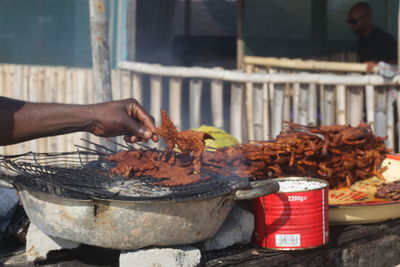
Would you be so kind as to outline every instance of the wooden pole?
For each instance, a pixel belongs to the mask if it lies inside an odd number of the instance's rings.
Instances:
[[[110,69],[109,49],[108,40],[108,21],[106,15],[106,0],[89,0],[90,20],[91,37],[92,55],[92,61],[94,73],[94,78],[99,102],[108,101],[112,100],[111,76]]]
[[[306,124],[314,126],[317,125],[317,88],[315,84],[310,84],[309,87],[308,94],[309,92],[308,99],[309,97],[308,104],[309,102],[308,115],[308,123]]]
[[[162,66],[154,64],[135,62],[125,62],[127,61],[118,63],[119,68],[129,70],[140,73],[145,74],[185,78],[210,79],[216,79],[240,83],[252,82],[253,83],[299,83],[336,85],[341,84],[351,86],[365,86],[366,84],[379,85],[400,85],[400,76],[396,76],[392,79],[386,79],[379,75],[362,75],[358,76],[331,74],[319,73],[301,73],[297,72],[291,73],[276,73],[276,70],[269,68],[267,73],[253,73],[249,74],[235,70],[226,70],[216,71],[215,68],[191,67],[178,67]]]
[[[132,97],[131,82],[131,72],[127,71],[122,71],[121,76],[121,84],[120,82],[121,90],[121,96],[123,99],[130,98]]]
[[[108,33],[108,20],[106,14],[106,0],[89,0],[90,23],[92,54],[92,61],[95,85],[97,93],[97,101],[100,102],[110,101],[113,99],[112,94],[110,63],[109,50]],[[108,142],[103,137],[100,141],[103,146],[107,146],[114,151],[117,146]]]
[[[291,59],[284,58],[262,57],[246,56],[242,59],[244,64],[251,64],[255,65],[275,67],[282,68],[297,69],[306,70],[331,71],[354,72],[367,72],[367,64],[363,63],[350,63],[342,62],[320,61],[311,60]]]
[[[237,68],[240,69],[243,67],[244,47],[243,29],[244,13],[244,0],[237,0],[236,12],[237,22]]]
[[[180,130],[182,129],[182,114],[181,110],[182,90],[182,79],[173,77],[169,79],[169,114],[171,119],[174,123],[177,129]]]
[[[236,137],[239,142],[239,143],[243,142],[242,129],[242,113],[244,109],[243,104],[243,98],[244,84],[240,83],[232,83],[231,87],[230,114],[230,122],[231,134]]]
[[[142,103],[143,96],[142,89],[142,74],[137,73],[133,73],[132,76],[132,94],[135,99],[140,103]]]
[[[271,137],[274,138],[279,134],[282,129],[283,118],[284,102],[285,84],[275,84],[274,87],[274,95],[273,106],[271,114],[272,116],[271,133]]]
[[[363,119],[363,109],[364,105],[363,96],[363,88],[361,87],[351,87],[347,90],[349,90],[348,115],[349,113],[349,123],[353,126],[357,126]]]
[[[253,91],[253,85],[250,81],[245,84],[245,105],[246,109],[245,110],[247,117],[247,128],[248,136],[249,140],[254,140],[254,114],[253,110],[254,106]],[[246,65],[245,68],[246,73],[252,73],[253,69],[252,65]]]
[[[254,140],[263,140],[263,130],[262,126],[263,122],[263,84],[259,83],[253,85],[254,93],[254,104],[253,109],[254,119],[254,123],[253,127],[254,131]]]
[[[399,1],[398,16],[397,20],[398,28],[398,32],[397,39],[398,37],[397,46],[398,56],[397,60],[397,64],[399,64],[400,62],[400,3]]]
[[[190,107],[189,116],[190,121],[189,122],[190,128],[196,128],[200,126],[201,124],[201,99],[203,83],[201,79],[191,79],[190,82],[189,94],[189,98],[190,102],[189,103]]]
[[[376,101],[375,104],[375,134],[382,137],[386,136],[387,132],[387,118],[386,120],[387,112],[387,106],[386,108],[387,102],[387,88],[385,87],[376,87],[375,96]]]
[[[334,116],[335,92],[334,87],[330,85],[326,85],[325,87],[324,85],[324,97],[320,98],[323,99],[323,105],[321,105],[321,112],[323,115],[322,119],[323,123],[324,124],[329,125],[333,125],[334,123]]]
[[[286,121],[290,121],[291,119],[291,101],[292,91],[291,84],[287,83],[286,85],[285,83],[284,96],[284,103],[283,116],[283,120]]]
[[[298,83],[294,83],[293,86],[293,122],[298,123],[299,123],[299,109],[300,91],[300,84]]]
[[[387,137],[386,143],[387,147],[392,148],[394,148],[395,139],[394,132],[394,113],[393,104],[395,100],[395,97],[394,99],[392,88],[387,88],[388,92],[387,102],[388,100],[387,107]]]
[[[161,121],[161,115],[160,110],[162,106],[162,77],[160,76],[151,76],[150,79],[151,100],[150,108],[150,112],[153,117],[154,117],[156,125],[160,125]]]
[[[299,101],[299,105],[298,120],[297,122],[301,124],[306,125],[308,124],[308,111],[310,107],[309,104],[309,87],[311,87],[307,84],[300,84]]]
[[[374,123],[375,125],[374,118],[374,107],[375,103],[374,90],[374,86],[370,85],[368,85],[365,87],[366,99],[366,119],[368,124],[370,124],[372,129],[375,130],[375,128]]]
[[[224,125],[223,108],[224,107],[223,102],[223,81],[221,80],[211,80],[211,104],[213,120],[213,125],[218,128],[223,129],[224,129]]]
[[[113,100],[118,100],[122,99],[122,92],[120,87],[121,77],[121,71],[123,70],[111,70],[111,84]]]
[[[342,125],[346,124],[346,89],[344,85],[337,85],[336,88],[336,123],[340,125]]]
[[[262,91],[263,89],[263,99],[262,97],[263,102],[262,106],[263,106],[262,113],[263,119],[262,117],[263,136],[264,140],[269,140],[270,138],[270,99],[269,88],[269,84],[265,83],[263,85]]]

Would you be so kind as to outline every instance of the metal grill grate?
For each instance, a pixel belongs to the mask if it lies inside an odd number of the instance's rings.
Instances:
[[[65,198],[80,199],[107,199],[133,201],[175,201],[202,200],[227,194],[237,189],[247,187],[249,180],[234,176],[229,177],[212,173],[202,173],[202,177],[208,176],[209,178],[193,184],[172,187],[156,186],[151,183],[160,180],[149,176],[125,180],[122,176],[111,175],[110,170],[116,163],[105,160],[101,153],[86,151],[75,151],[77,152],[53,153],[28,153],[20,155],[1,157],[2,166],[15,171],[19,175],[9,177],[9,182],[13,184],[19,189],[50,194]]]

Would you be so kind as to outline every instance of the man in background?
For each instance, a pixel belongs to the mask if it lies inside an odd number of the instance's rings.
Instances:
[[[360,62],[365,62],[369,64],[369,67],[372,71],[373,66],[380,61],[383,61],[390,64],[397,64],[397,42],[395,38],[386,32],[374,26],[372,19],[372,10],[368,3],[363,2],[359,2],[352,6],[348,13],[348,17],[346,21],[353,32],[359,36],[358,41],[357,53]]]

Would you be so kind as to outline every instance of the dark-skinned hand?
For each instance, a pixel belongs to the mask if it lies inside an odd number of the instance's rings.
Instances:
[[[97,118],[88,125],[88,131],[98,136],[104,137],[108,137],[121,135],[125,135],[124,140],[132,143],[140,141],[145,141],[152,139],[155,143],[159,140],[157,135],[155,133],[156,127],[154,123],[154,118],[146,112],[140,104],[135,99],[131,98],[132,99],[127,99],[102,103],[92,105],[93,116]]]

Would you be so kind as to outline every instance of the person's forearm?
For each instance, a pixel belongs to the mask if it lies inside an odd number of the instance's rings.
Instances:
[[[93,112],[89,105],[72,105],[60,104],[23,102],[8,98],[0,97],[0,123],[1,127],[0,134],[0,145],[12,144],[41,137],[63,134],[79,131],[87,131],[92,118]]]

